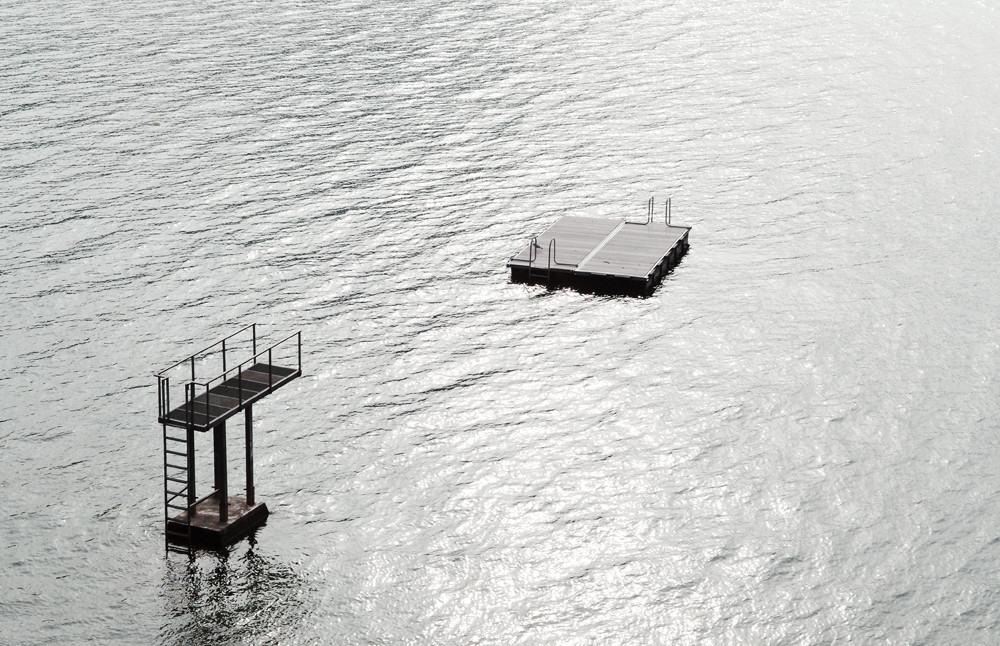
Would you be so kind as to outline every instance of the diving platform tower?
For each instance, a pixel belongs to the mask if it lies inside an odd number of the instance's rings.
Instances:
[[[237,541],[264,523],[268,515],[267,506],[255,498],[253,474],[253,405],[301,375],[301,332],[297,332],[263,349],[258,349],[255,323],[156,374],[158,386],[158,421],[163,431],[164,464],[165,536],[168,549],[190,550],[195,547],[222,548]],[[244,416],[246,463],[245,497],[230,494],[226,446],[226,421],[241,412]],[[197,435],[210,433],[213,439],[214,489],[200,498],[197,494],[195,448]]]

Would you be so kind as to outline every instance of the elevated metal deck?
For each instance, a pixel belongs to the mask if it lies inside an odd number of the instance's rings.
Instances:
[[[175,364],[157,374],[159,390],[159,407],[158,422],[165,425],[205,432],[267,395],[301,375],[301,332],[294,334],[259,352],[256,349],[256,335],[254,330],[252,356],[234,367],[228,369],[226,341],[246,330],[242,330],[220,342]],[[221,372],[210,379],[201,382],[196,379],[196,360],[216,348],[214,354],[221,357]],[[183,381],[183,394],[174,386],[174,401],[181,401],[180,405],[172,405],[170,372],[190,365],[191,377]],[[277,365],[273,360],[277,353],[287,362],[295,361],[292,365]]]

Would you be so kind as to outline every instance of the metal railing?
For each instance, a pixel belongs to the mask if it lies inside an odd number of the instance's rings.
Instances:
[[[655,200],[655,196],[651,196],[647,203],[647,217],[645,222],[634,222],[626,220],[624,224],[645,226],[653,223],[654,219]],[[670,227],[670,219],[672,207],[671,203],[672,201],[670,197],[668,197],[664,205],[665,211],[665,224]]]
[[[156,376],[161,376],[186,362],[190,362],[191,368],[191,379],[193,382],[196,378],[195,371],[195,360],[199,357],[207,354],[217,346],[221,346],[223,365],[225,369],[226,359],[226,342],[231,339],[241,334],[247,330],[251,330],[253,352],[256,353],[256,323],[246,326],[215,343],[195,353],[156,373]]]
[[[295,372],[301,374],[301,331],[292,334],[258,352],[257,347],[255,324],[252,324],[195,354],[178,362],[156,374],[158,381],[158,407],[159,419],[166,419],[172,410],[170,403],[170,378],[165,374],[190,361],[191,366],[191,379],[184,383],[185,423],[190,427],[195,426],[195,401],[199,396],[199,390],[204,389],[206,427],[211,421],[211,389],[236,376],[238,409],[251,399],[274,389],[274,354],[290,354],[285,343],[295,338]],[[218,346],[222,346],[223,371],[206,381],[198,381],[195,372],[195,358],[212,350]],[[249,329],[252,330],[252,356],[233,367],[228,367],[226,341]],[[265,355],[267,359],[268,384],[264,391],[244,389],[243,370],[258,364]]]

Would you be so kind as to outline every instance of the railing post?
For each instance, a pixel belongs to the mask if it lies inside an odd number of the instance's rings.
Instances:
[[[226,371],[226,339],[223,339],[222,344],[222,359],[223,373],[227,372]]]
[[[268,390],[272,389],[272,364],[273,366],[272,357],[272,348],[268,348],[268,378],[269,376]]]
[[[256,339],[256,325],[255,323],[251,325],[252,333],[252,344],[254,357],[256,357],[257,350]]]
[[[301,373],[301,330],[297,332],[297,339],[298,351],[297,353],[298,357],[298,369]]]
[[[195,381],[195,355],[190,356],[191,368],[191,382]]]

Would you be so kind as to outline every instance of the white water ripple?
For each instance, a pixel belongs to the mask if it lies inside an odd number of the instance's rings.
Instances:
[[[417,644],[990,643],[997,629],[1000,528],[997,518],[1000,358],[999,220],[993,185],[1000,169],[995,10],[976,2],[832,3],[806,9],[779,3],[463,3],[174,2],[160,4],[9,2],[0,7],[0,359],[0,549],[0,643]],[[252,541],[189,562],[162,554],[161,456],[152,372],[253,320],[270,339],[303,329],[305,376],[255,409],[257,493],[273,514]],[[562,214],[642,217],[648,195],[673,196],[675,221],[693,226],[691,252],[649,300],[609,298],[509,284],[505,259]]]

